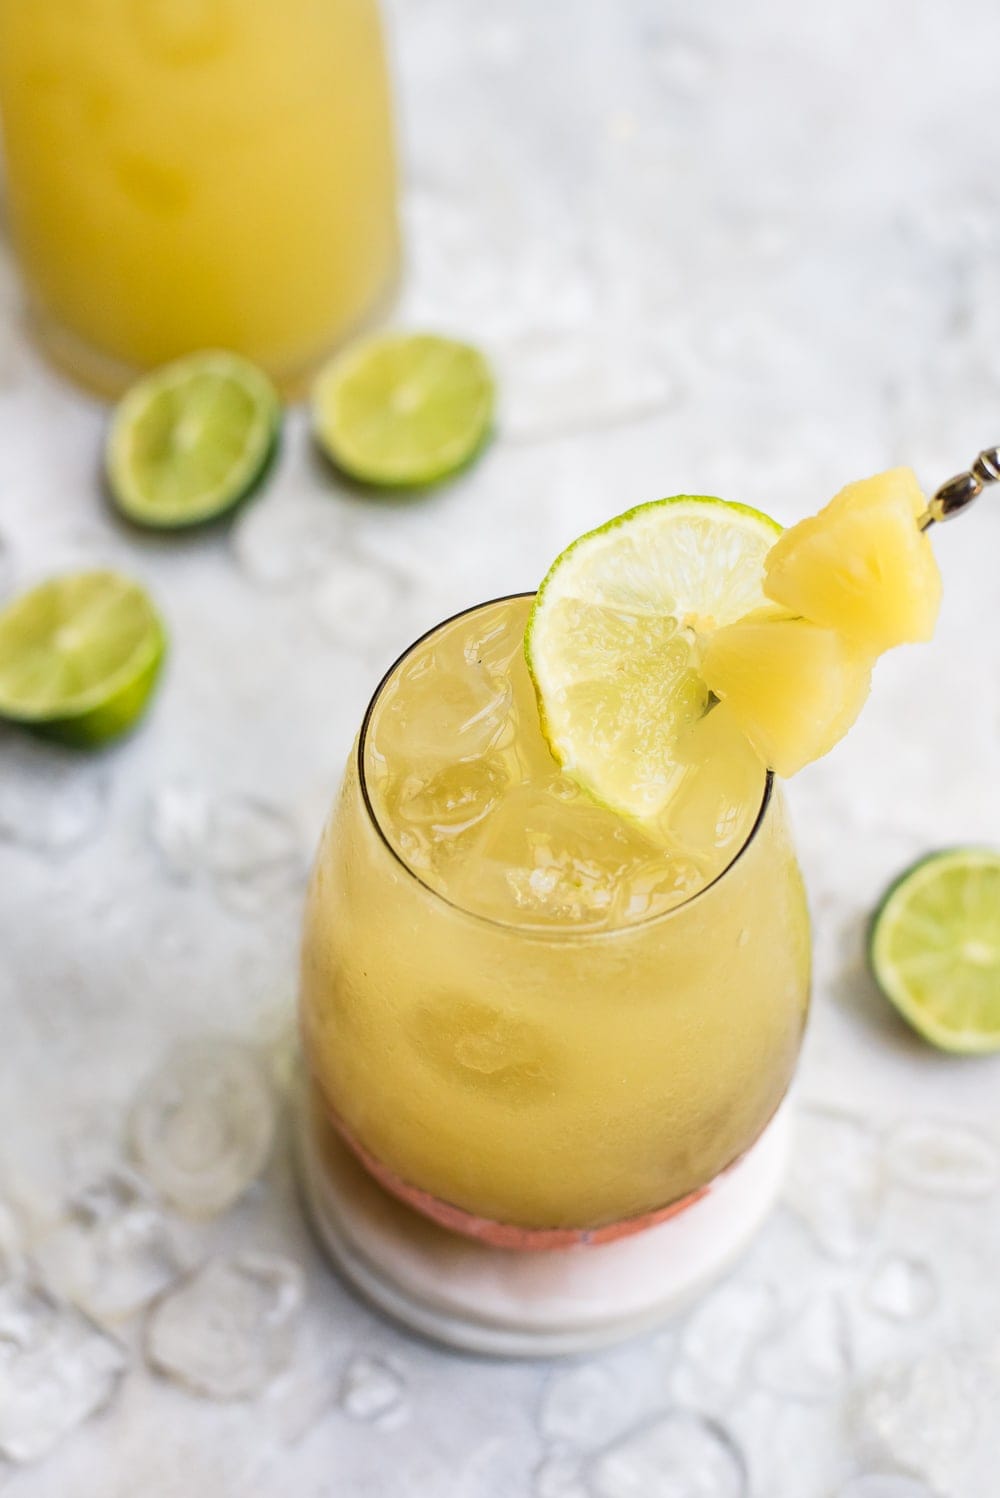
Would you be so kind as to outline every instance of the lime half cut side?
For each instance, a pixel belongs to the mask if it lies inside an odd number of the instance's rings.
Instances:
[[[135,524],[156,529],[177,529],[211,521],[235,506],[257,486],[275,450],[280,423],[280,402],[268,378],[248,360],[223,351],[196,353],[157,369],[134,385],[115,409],[106,445],[106,470],[111,496],[118,509]]]
[[[556,561],[541,585],[526,631],[526,657],[536,689],[543,729],[556,760],[595,797],[619,812],[645,820],[658,814],[667,804],[683,771],[678,758],[679,740],[709,705],[709,692],[698,671],[702,638],[763,604],[763,561],[781,528],[757,510],[705,496],[681,496],[638,506],[572,544]]]
[[[318,442],[334,463],[349,476],[369,484],[392,488],[422,487],[441,481],[467,465],[485,444],[493,422],[494,384],[486,358],[471,345],[427,333],[379,336],[354,345],[326,365],[316,380],[312,397],[314,429]]]
[[[0,615],[0,717],[32,728],[64,742],[95,747],[121,735],[136,724],[146,708],[162,666],[166,643],[165,629],[149,597],[137,583],[112,571],[98,570],[61,576],[46,582],[15,599]]]
[[[1000,853],[982,848],[957,848],[927,856],[904,873],[888,891],[873,920],[869,948],[870,962],[876,982],[895,1007],[923,1037],[941,1049],[962,1053],[982,1053],[1000,1050]]]

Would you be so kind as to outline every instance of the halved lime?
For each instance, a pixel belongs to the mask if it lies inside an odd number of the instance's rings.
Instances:
[[[700,637],[762,605],[763,561],[781,528],[757,510],[705,496],[678,496],[637,507],[576,541],[557,559],[540,588],[526,631],[526,656],[537,694],[544,731],[557,761],[598,799],[622,813],[648,819],[667,804],[682,773],[676,748],[685,730],[704,714],[710,695],[699,674]]]
[[[373,338],[353,346],[327,364],[318,377],[313,390],[313,418],[316,437],[333,462],[349,475],[369,484],[388,487],[417,487],[439,482],[464,466],[479,452],[489,434],[494,408],[494,383],[482,353],[468,344],[429,334],[399,334]]]
[[[249,361],[225,351],[195,353],[155,370],[130,389],[114,412],[106,444],[106,469],[111,495],[118,509],[135,523],[150,528],[177,529],[206,522],[228,511],[256,487],[275,449],[280,421],[280,402],[268,378]]]
[[[872,972],[883,993],[920,1034],[938,1048],[961,1053],[981,1053],[1000,1050],[1000,853],[988,849],[963,847],[932,854],[908,869],[890,888],[873,918],[869,948]]]
[[[0,717],[25,725],[68,743],[94,747],[121,735],[136,724],[147,706],[162,665],[167,640],[164,627],[148,595],[137,583],[112,571],[98,570],[66,575],[47,581],[13,600],[0,615]]]

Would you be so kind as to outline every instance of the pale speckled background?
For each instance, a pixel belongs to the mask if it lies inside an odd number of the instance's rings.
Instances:
[[[172,1039],[214,1029],[281,1043],[290,1026],[301,875],[371,685],[405,642],[456,607],[532,584],[569,538],[625,506],[675,491],[717,492],[794,520],[853,477],[908,461],[930,489],[1000,437],[1000,136],[996,128],[999,18],[987,0],[740,4],[397,0],[390,7],[406,179],[407,271],[396,320],[459,332],[485,345],[501,373],[499,439],[478,467],[438,494],[409,504],[366,502],[341,489],[313,455],[297,411],[273,482],[230,531],[161,543],[119,530],[100,503],[96,467],[106,411],[47,371],[22,335],[13,269],[0,266],[0,591],[83,559],[112,559],[148,581],[169,619],[174,647],[163,691],[142,733],[97,761],[57,766],[57,790],[32,803],[41,750],[0,736],[0,1187],[26,1232],[56,1214],[69,1182],[115,1151],[128,1099]],[[659,1464],[625,1487],[591,1448],[619,1440],[648,1416],[682,1404],[719,1415],[745,1452],[753,1498],[834,1498],[853,1473],[895,1464],[865,1444],[860,1392],[885,1360],[961,1346],[958,1358],[995,1360],[1000,1343],[1000,1197],[989,1168],[975,1195],[919,1193],[885,1179],[881,1131],[906,1118],[965,1120],[986,1152],[1000,1144],[1000,1061],[944,1059],[906,1034],[874,992],[861,960],[862,924],[888,878],[928,847],[1000,839],[1000,604],[997,591],[1000,497],[987,497],[972,516],[934,537],[947,588],[938,640],[880,664],[871,705],[845,745],[797,779],[789,793],[817,928],[816,1003],[801,1070],[800,1101],[846,1109],[867,1122],[878,1200],[850,1252],[823,1252],[825,1203],[857,1185],[836,1178],[837,1120],[819,1112],[804,1131],[805,1177],[722,1303],[723,1348],[740,1346],[739,1307],[764,1284],[780,1305],[778,1330],[746,1348],[721,1394],[691,1374],[698,1332],[680,1325],[572,1371],[454,1359],[400,1335],[351,1299],[327,1273],[302,1226],[283,1148],[266,1179],[225,1223],[190,1233],[193,1254],[226,1242],[282,1249],[306,1264],[311,1292],[294,1367],[256,1404],[214,1407],[134,1370],[117,1404],[35,1468],[0,1475],[11,1498],[278,1498],[528,1498],[732,1498],[690,1474],[672,1487]],[[287,819],[287,854],[274,890],[223,891],[198,867],[168,869],[151,829],[179,805],[224,792],[265,799]],[[933,1424],[949,1401],[932,1393],[916,1425],[931,1431],[930,1493],[989,1498],[1000,1453],[987,1427],[954,1439]],[[382,1425],[355,1420],[336,1403],[344,1371],[358,1351],[396,1358],[406,1398]],[[936,1289],[926,1312],[895,1323],[868,1305],[871,1275],[898,1250],[930,1269]],[[31,849],[40,826],[62,849]]]

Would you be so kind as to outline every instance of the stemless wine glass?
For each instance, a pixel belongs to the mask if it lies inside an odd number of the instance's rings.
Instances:
[[[395,167],[388,79],[376,0],[30,0],[0,0],[0,94],[10,219],[35,322],[48,351],[80,378],[100,389],[117,391],[139,370],[196,348],[225,347],[259,362],[282,384],[293,382],[372,313],[394,283],[398,254]]]
[[[714,823],[698,859],[651,849],[641,833],[575,790],[553,761],[542,736],[521,646],[530,595],[484,604],[438,627],[404,654],[375,692],[317,856],[307,908],[300,997],[304,1050],[318,1110],[384,1187],[442,1225],[493,1244],[527,1248],[612,1239],[669,1216],[740,1158],[764,1131],[787,1091],[809,1003],[809,931],[804,895],[780,795],[771,775],[745,759],[714,763],[690,808]]]

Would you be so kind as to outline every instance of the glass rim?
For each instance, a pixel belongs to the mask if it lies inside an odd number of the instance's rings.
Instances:
[[[499,919],[471,910],[451,899],[426,881],[394,844],[383,827],[369,791],[365,762],[365,753],[372,720],[381,695],[399,668],[423,643],[458,620],[496,605],[536,597],[536,589],[497,596],[461,609],[425,630],[401,652],[385,671],[374,690],[363,715],[356,746],[356,764],[362,800],[368,820],[386,850],[409,878],[435,902],[467,919],[500,931],[516,934],[525,939],[572,942],[622,938],[629,933],[644,931],[687,910],[722,882],[755,841],[765,821],[773,798],[775,775],[772,769],[766,768],[761,803],[746,836],[734,854],[712,879],[677,904],[634,921],[609,927],[543,926]]]

